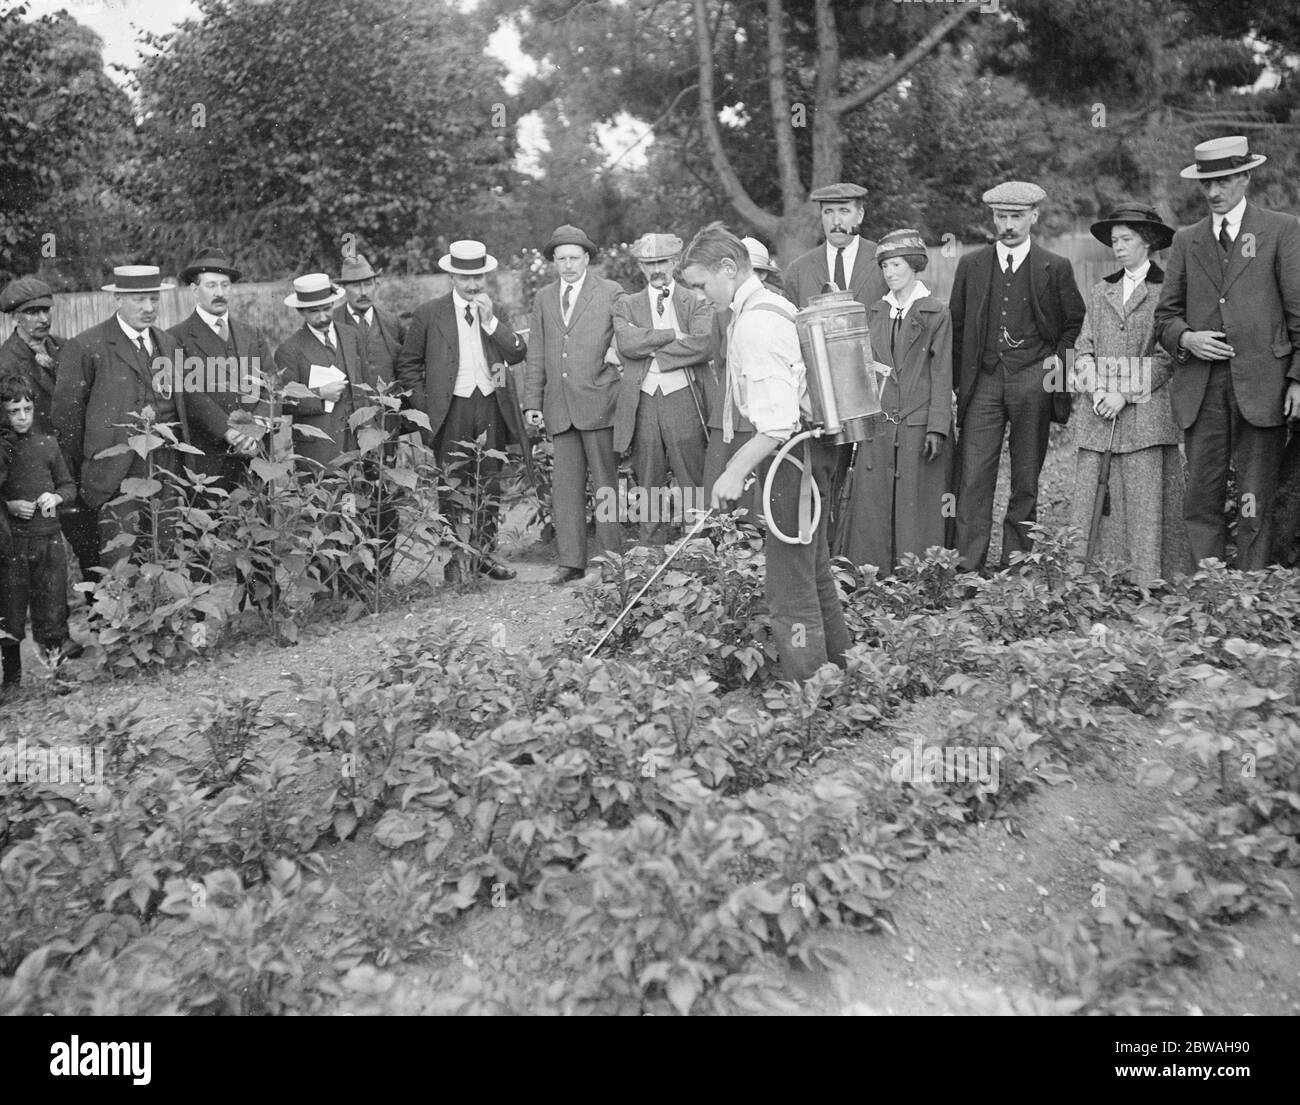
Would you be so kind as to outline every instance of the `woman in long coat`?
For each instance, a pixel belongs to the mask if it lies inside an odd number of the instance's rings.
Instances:
[[[929,262],[924,243],[915,229],[892,230],[878,241],[875,257],[890,292],[868,307],[867,320],[874,359],[892,367],[882,387],[882,417],[874,421],[871,436],[858,445],[847,512],[843,553],[856,565],[871,564],[888,574],[908,551],[923,556],[929,547],[944,545],[944,503],[951,445],[952,387],[952,328],[948,308],[934,297],[918,278]]]
[[[1126,566],[1138,582],[1172,578],[1193,568],[1183,519],[1184,471],[1179,449],[1181,434],[1172,412],[1168,386],[1172,366],[1166,353],[1154,341],[1153,317],[1165,274],[1149,255],[1168,247],[1174,233],[1152,208],[1129,204],[1090,227],[1095,238],[1112,247],[1122,268],[1092,285],[1087,314],[1075,346],[1076,395],[1072,422],[1077,453],[1072,523],[1087,541],[1093,518],[1103,454],[1110,449],[1109,508],[1101,518],[1097,558]]]

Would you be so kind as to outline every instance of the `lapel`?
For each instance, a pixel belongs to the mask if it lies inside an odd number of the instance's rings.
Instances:
[[[982,270],[976,274],[975,284],[978,289],[979,301],[974,316],[977,322],[978,349],[982,351],[987,328],[989,307],[993,285],[1000,275],[997,257],[996,245],[985,246],[985,255],[979,261]]]
[[[813,271],[816,279],[815,287],[810,290],[809,297],[822,294],[825,284],[832,280],[827,260],[827,246],[824,242],[816,248]]]
[[[595,276],[589,272],[584,280],[576,301],[573,305],[567,330],[571,331],[576,324],[584,309],[594,295],[594,284]]]
[[[1208,216],[1192,227],[1192,239],[1190,251],[1216,290],[1221,291],[1224,285],[1224,272],[1220,257],[1219,247],[1212,234],[1212,217]],[[1242,226],[1246,226],[1244,216]],[[1234,253],[1238,252],[1234,247]]]
[[[1259,239],[1260,229],[1257,208],[1248,202],[1243,213],[1236,240],[1234,241],[1222,288],[1224,292],[1242,275],[1253,256],[1259,252]],[[1247,256],[1243,247],[1247,239],[1246,234],[1250,234],[1255,247],[1252,251],[1251,256]]]
[[[871,274],[871,265],[874,261],[865,246],[865,239],[858,238],[857,254],[854,264],[852,275],[849,280],[849,292],[862,303]]]
[[[196,351],[211,356],[217,356],[224,355],[225,350],[214,331],[196,313],[191,315],[186,328],[184,344],[188,347],[193,346]],[[234,334],[234,327],[228,320],[231,329],[232,339]]]
[[[689,333],[690,329],[690,323],[699,307],[699,300],[680,285],[676,283],[672,300],[673,305],[680,328]]]
[[[148,366],[143,363],[144,358],[137,345],[129,341],[115,314],[108,322],[106,338],[109,345],[116,354],[148,388],[152,392],[152,382]],[[151,340],[154,345],[155,355],[158,355],[159,347],[156,332],[151,332]]]
[[[434,307],[433,319],[446,351],[446,357],[451,367],[453,378],[459,368],[459,321],[452,296],[449,292],[444,300]]]

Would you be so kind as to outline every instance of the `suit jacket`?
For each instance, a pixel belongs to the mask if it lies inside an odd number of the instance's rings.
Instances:
[[[51,411],[54,391],[64,340],[51,335],[47,340],[53,347],[54,368],[44,369],[37,363],[36,355],[15,329],[0,347],[0,376],[17,375],[27,378],[35,393],[34,399],[35,415],[33,432],[44,434],[54,434]]]
[[[425,413],[429,420],[428,443],[434,447],[450,408],[459,365],[460,328],[467,324],[456,312],[451,292],[418,307],[414,312],[397,360],[397,379],[401,387],[411,392],[410,406]],[[515,364],[524,360],[527,348],[501,312],[496,312],[497,327],[489,336],[480,325],[476,327],[489,369],[496,363]],[[503,385],[497,388],[494,395],[510,439],[517,442],[525,440],[520,412],[508,388]]]
[[[1176,445],[1182,436],[1173,415],[1170,399],[1171,359],[1154,341],[1154,315],[1164,282],[1164,272],[1152,261],[1144,282],[1136,288],[1126,304],[1123,300],[1123,269],[1098,281],[1090,288],[1088,311],[1075,345],[1075,376],[1081,389],[1075,396],[1074,441],[1076,447],[1097,451],[1131,452],[1159,445]],[[1121,411],[1111,439],[1113,423],[1092,412],[1093,390],[1122,390],[1130,401]],[[1123,365],[1107,364],[1107,358],[1125,358]],[[1142,367],[1149,368],[1151,374],[1143,379]]]
[[[129,413],[155,402],[154,367],[145,365],[138,349],[129,342],[115,315],[74,337],[63,347],[52,406],[52,418],[59,443],[80,483],[82,500],[96,508],[116,496],[136,454],[124,453],[109,457],[98,456],[103,449],[126,443],[129,432],[126,425]],[[155,360],[166,359],[179,425],[178,437],[190,443],[189,419],[182,372],[177,366],[178,354],[185,355],[174,337],[165,330],[149,327]]]
[[[197,311],[167,331],[183,346],[186,357],[205,358],[205,370],[197,381],[200,390],[190,389],[187,396],[192,444],[204,451],[204,457],[187,457],[189,467],[210,475],[219,474],[229,448],[224,436],[228,429],[245,424],[256,414],[266,414],[268,409],[261,383],[271,384],[276,380],[277,368],[269,342],[258,328],[228,318],[233,352],[229,351]],[[207,371],[207,365],[232,356],[237,359],[230,371]]]
[[[958,400],[958,424],[962,422],[980,371],[980,363],[985,341],[991,291],[997,262],[995,245],[991,244],[962,256],[959,260],[949,301],[953,330],[953,360]],[[1061,356],[1075,342],[1082,325],[1086,309],[1068,260],[1031,242],[1029,254],[1024,263],[1029,265],[1030,302],[1039,336]],[[1066,393],[1061,393],[1066,406],[1072,398]]]
[[[373,320],[363,345],[366,361],[383,381],[390,384],[397,379],[397,362],[405,340],[407,328],[396,314],[372,305]],[[336,327],[346,326],[355,329],[360,337],[360,328],[348,310],[348,306],[345,302],[336,309],[333,316]]]
[[[932,295],[914,301],[900,326],[896,343],[897,361],[891,359],[890,342],[892,324],[890,304],[881,298],[868,309],[868,324],[873,354],[877,360],[893,366],[894,370],[886,379],[882,399],[883,410],[901,419],[906,426],[923,426],[926,432],[934,432],[949,436],[951,432],[952,349],[952,327],[948,309]]]
[[[1199,412],[1211,366],[1178,347],[1179,338],[1187,330],[1221,329],[1236,353],[1229,363],[1234,394],[1244,417],[1256,427],[1283,425],[1282,403],[1288,380],[1300,382],[1300,225],[1295,216],[1272,212],[1247,202],[1227,271],[1223,270],[1210,216],[1177,232],[1173,240],[1161,297],[1155,312],[1156,338],[1175,360],[1171,396],[1176,417],[1183,428],[1191,427]]]
[[[692,374],[692,385],[703,406],[702,392],[694,377],[697,369],[704,371],[711,352],[713,306],[678,284],[673,290],[672,305],[685,336],[678,338],[675,329],[655,329],[655,315],[646,291],[623,296],[616,304],[613,315],[616,347],[624,366],[616,407],[614,442],[615,453],[622,453],[630,447],[635,428],[641,388],[652,358],[656,359],[661,372],[688,371]]]
[[[330,411],[326,411],[324,401],[316,396],[298,399],[286,398],[284,408],[292,417],[294,423],[316,427],[329,435],[327,439],[294,434],[294,450],[302,459],[328,466],[339,454],[356,448],[355,432],[349,424],[349,418],[358,407],[367,405],[368,394],[360,389],[361,384],[377,387],[378,377],[365,361],[356,329],[335,326],[339,347],[332,352],[305,323],[278,347],[274,356],[284,383],[296,382],[308,387],[311,365],[334,365],[345,373],[348,381],[343,393]]]
[[[612,427],[620,377],[619,367],[604,360],[614,336],[613,307],[624,294],[620,285],[588,271],[566,327],[561,312],[561,280],[540,289],[534,301],[527,354],[527,366],[523,409],[541,409],[548,434],[553,435],[572,429],[592,430]]]
[[[823,293],[823,285],[831,280],[830,269],[827,260],[825,242],[802,254],[787,266],[781,276],[783,294],[800,309],[805,308],[812,297]],[[867,306],[883,297],[889,291],[874,257],[876,242],[861,237],[848,289],[855,299]]]

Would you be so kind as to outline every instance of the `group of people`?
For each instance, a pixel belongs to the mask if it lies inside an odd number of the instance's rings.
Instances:
[[[378,275],[361,255],[346,257],[337,280],[322,272],[299,276],[285,301],[303,325],[273,352],[263,333],[230,315],[230,290],[241,274],[223,250],[207,248],[179,274],[194,295],[194,313],[166,332],[156,326],[162,274],[154,265],[114,269],[114,316],[66,342],[50,333],[51,289],[35,276],[14,280],[0,294],[17,327],[0,349],[6,539],[4,680],[15,682],[28,611],[38,646],[68,652],[64,536],[85,575],[125,554],[139,509],[121,488],[145,472],[143,459],[124,446],[129,413],[149,406],[194,453],[161,448],[154,462],[197,470],[228,492],[242,482],[270,427],[259,417],[265,386],[297,383],[283,398],[283,414],[312,431],[295,446],[306,464],[323,469],[356,444],[353,417],[367,389],[400,388],[445,473],[466,472],[466,442],[484,442],[473,471],[486,485],[488,508],[464,517],[474,554],[453,554],[444,570],[449,583],[476,572],[503,581],[516,573],[494,556],[502,449],[544,431],[553,444],[552,508],[558,554],[555,585],[581,579],[590,563],[588,491],[612,493],[626,453],[640,488],[684,491],[671,502],[761,508],[752,486],[812,413],[794,313],[831,288],[863,304],[882,408],[864,439],[849,448],[813,440],[801,465],[781,464],[765,509],[781,531],[793,532],[813,481],[826,508],[809,543],[767,540],[768,598],[784,675],[800,679],[841,658],[848,641],[829,564],[833,554],[889,572],[905,554],[953,543],[963,569],[985,572],[1003,439],[1008,437],[1011,493],[1002,528],[1000,567],[1029,549],[1051,422],[1073,418],[1078,470],[1073,512],[1091,547],[1144,579],[1165,578],[1225,553],[1227,472],[1236,471],[1236,567],[1257,568],[1267,563],[1271,506],[1289,419],[1300,417],[1300,224],[1245,200],[1252,169],[1265,161],[1236,136],[1202,143],[1182,175],[1200,182],[1211,214],[1177,233],[1146,204],[1125,205],[1091,227],[1122,267],[1081,296],[1068,261],[1031,240],[1045,192],[1031,182],[1007,181],[985,192],[997,241],[961,257],[946,306],[922,282],[929,256],[919,232],[902,227],[874,242],[860,236],[867,190],[846,182],[814,190],[826,241],[779,269],[761,243],[710,224],[688,245],[671,233],[646,233],[632,248],[645,285],[633,293],[588,269],[599,248],[578,226],[560,225],[542,248],[557,277],[535,295],[526,342],[489,295],[487,277],[498,265],[481,241],[454,241],[439,263],[452,288],[402,320],[374,303]],[[258,387],[222,386],[230,374],[183,371],[191,358],[253,366]],[[642,542],[665,543],[687,519],[648,509],[637,519]],[[624,515],[597,509],[593,534],[600,552],[621,551]],[[524,363],[521,397],[508,367]],[[1166,272],[1152,256],[1172,246]]]

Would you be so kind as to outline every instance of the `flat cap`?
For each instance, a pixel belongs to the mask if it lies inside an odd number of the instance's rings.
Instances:
[[[629,251],[632,257],[638,261],[646,263],[671,259],[680,255],[684,247],[682,239],[672,234],[646,233],[631,246]]]
[[[52,306],[52,289],[43,281],[31,275],[18,278],[8,283],[0,293],[0,312],[9,313],[24,307]]]
[[[983,193],[982,202],[990,207],[1021,210],[1036,206],[1046,199],[1046,193],[1041,187],[1030,182],[1018,181],[1006,181]]]
[[[858,201],[863,199],[867,194],[867,190],[863,187],[849,182],[841,182],[816,188],[809,196],[810,201],[822,203]]]

